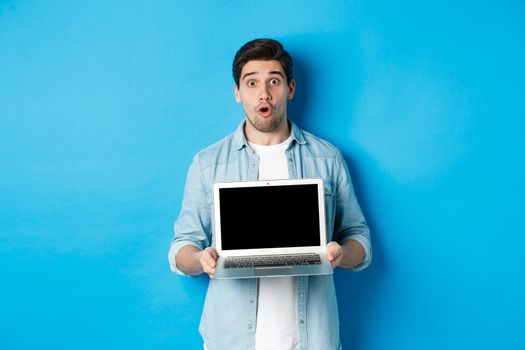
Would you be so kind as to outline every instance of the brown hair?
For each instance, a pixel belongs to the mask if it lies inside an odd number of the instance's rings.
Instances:
[[[244,44],[237,52],[233,61],[232,70],[234,80],[238,87],[239,85],[240,76],[243,66],[250,61],[255,60],[275,60],[279,61],[285,73],[288,85],[293,78],[293,72],[292,74],[293,66],[292,58],[290,55],[278,41],[271,39],[255,39]]]

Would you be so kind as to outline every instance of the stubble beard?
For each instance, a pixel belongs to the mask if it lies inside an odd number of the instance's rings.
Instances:
[[[268,132],[272,132],[278,129],[282,123],[286,119],[283,112],[279,112],[281,113],[274,114],[267,118],[264,118],[257,115],[257,112],[253,112],[255,113],[251,115],[249,113],[245,113],[246,116],[249,122],[257,131],[266,133]]]

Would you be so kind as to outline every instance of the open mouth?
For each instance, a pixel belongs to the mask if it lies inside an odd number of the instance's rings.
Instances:
[[[270,106],[264,105],[258,108],[258,113],[263,117],[267,117],[271,115],[272,114],[272,110]]]

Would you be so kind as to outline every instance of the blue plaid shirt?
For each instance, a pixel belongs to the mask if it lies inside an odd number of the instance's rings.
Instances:
[[[176,266],[175,257],[181,247],[192,244],[202,250],[213,245],[213,186],[214,182],[253,180],[258,179],[259,159],[244,137],[244,120],[235,132],[198,153],[189,168],[181,211],[174,227],[175,233],[169,253],[169,260],[172,271],[183,274]],[[290,178],[323,178],[325,189],[327,242],[336,241],[341,244],[348,239],[353,239],[361,243],[365,250],[365,260],[353,270],[360,270],[370,265],[371,257],[370,232],[356,198],[348,169],[340,151],[328,142],[300,129],[290,120],[292,140],[286,151]],[[240,349],[254,349],[255,341],[257,302],[257,279],[221,280],[210,279],[200,325],[200,332],[209,350]],[[299,350],[341,349],[339,333],[339,319],[333,275],[318,276],[296,276],[299,344]],[[294,199],[290,197],[290,206]]]

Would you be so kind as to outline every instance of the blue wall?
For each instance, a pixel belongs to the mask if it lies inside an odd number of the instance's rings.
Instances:
[[[167,258],[173,224],[180,207],[187,168],[194,153],[232,131],[242,118],[241,108],[234,102],[230,66],[235,51],[247,40],[267,35],[281,40],[296,58],[297,93],[289,114],[298,124],[338,145],[350,163],[360,201],[373,231],[374,261],[369,269],[359,273],[336,272],[343,342],[347,349],[525,349],[525,269],[523,208],[525,169],[523,159],[525,122],[525,6],[519,1],[480,3],[476,1],[385,2],[381,1],[151,1],[4,1],[0,1],[0,349],[197,349],[202,346],[197,330],[207,279],[181,277],[170,273]]]

